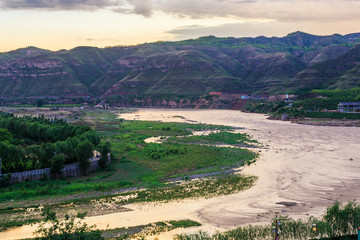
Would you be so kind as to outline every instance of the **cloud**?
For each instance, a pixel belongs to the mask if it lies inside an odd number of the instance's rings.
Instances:
[[[152,4],[151,0],[129,0],[130,3],[134,6],[133,11],[135,14],[139,14],[144,16],[146,17],[150,17],[152,14]]]
[[[297,20],[311,21],[318,20],[316,21],[341,20],[355,18],[359,19],[360,1],[348,0],[261,0],[180,0],[156,0],[154,9],[180,16],[189,16],[193,18],[226,17],[231,16],[249,19],[259,18],[283,21],[299,21]]]
[[[232,17],[246,19],[264,19],[280,21],[290,21],[294,22],[301,21],[340,21],[352,19],[360,19],[360,1],[356,0],[0,0],[0,7],[4,9],[26,9],[30,10],[34,9],[51,10],[78,10],[93,11],[101,9],[106,9],[123,14],[135,14],[147,17],[151,17],[154,12],[161,12],[179,17],[189,17],[195,19],[202,19],[216,17]]]
[[[120,4],[121,2],[117,0],[1,0],[1,7],[7,9],[40,9],[61,10],[95,10]]]
[[[309,21],[307,22],[300,21],[294,22],[277,21],[265,22],[251,22],[235,23],[223,24],[215,26],[193,25],[182,26],[168,31],[166,32],[172,35],[174,40],[181,40],[198,38],[199,37],[213,35],[219,37],[257,37],[260,35],[270,37],[282,37],[292,32],[299,31],[317,35],[327,35],[337,33],[342,34],[346,34],[357,31],[360,21],[360,20],[356,21],[350,21],[345,24],[342,22],[326,23],[318,21],[314,22]]]
[[[93,11],[103,9],[109,9],[116,12],[128,14],[138,14],[147,17],[151,16],[152,12],[152,7],[151,0],[0,0],[0,7],[4,9],[13,10],[32,10],[36,9],[45,10],[74,10]]]
[[[240,37],[254,37],[259,35],[259,33],[266,36],[282,36],[292,31],[297,28],[293,25],[288,25],[278,22],[268,22],[266,23],[238,23],[224,24],[216,26],[211,26],[191,25],[173,29],[167,32],[174,35],[176,40],[180,40],[192,38],[197,38],[203,36],[214,35],[218,37],[227,37],[231,36]]]

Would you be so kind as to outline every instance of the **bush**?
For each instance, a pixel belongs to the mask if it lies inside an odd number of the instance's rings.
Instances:
[[[96,225],[90,226],[82,222],[87,213],[78,213],[75,215],[70,215],[66,214],[64,220],[60,221],[57,217],[55,212],[51,211],[50,207],[46,206],[42,211],[42,215],[44,218],[42,222],[34,234],[42,236],[40,239],[49,240],[101,240],[105,239],[101,236],[101,232],[99,230],[95,230]]]
[[[93,144],[90,141],[86,140],[84,141],[79,143],[77,147],[75,149],[75,155],[77,159],[79,162],[79,166],[82,170],[85,176],[85,173],[86,175],[88,169],[90,166],[89,157],[90,159],[93,155],[93,151],[95,148]]]
[[[62,176],[62,169],[64,168],[65,164],[65,159],[63,155],[59,154],[56,154],[51,160],[51,165],[50,170],[52,174],[55,178],[60,178],[58,177]]]
[[[0,178],[0,188],[9,186],[10,185],[11,175],[12,174],[8,174],[6,175],[2,175]]]
[[[249,225],[241,227],[225,232],[216,234],[212,236],[203,232],[187,235],[185,234],[176,236],[176,239],[180,240],[203,239],[213,240],[224,239],[235,239],[239,240],[258,239],[274,239],[274,232],[275,226],[280,227],[280,239],[326,239],[330,240],[341,239],[356,239],[355,235],[360,224],[360,204],[351,201],[344,206],[337,202],[327,209],[326,213],[322,219],[311,217],[307,219],[302,219],[296,220],[286,217],[274,218],[272,224],[261,226],[255,226]],[[313,228],[314,223],[316,227],[315,232]],[[281,225],[277,225],[276,222],[281,222]]]
[[[13,138],[12,134],[6,129],[0,128],[0,141],[6,141],[10,142]]]
[[[111,148],[111,143],[107,141],[108,142],[103,142],[97,146],[97,149],[100,153],[101,154],[99,162],[99,166],[103,169],[107,168],[106,167],[106,165],[108,158],[108,154],[110,154]]]

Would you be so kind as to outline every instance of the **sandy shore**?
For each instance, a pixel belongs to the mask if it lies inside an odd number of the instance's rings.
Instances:
[[[244,169],[244,173],[260,176],[255,186],[244,192],[237,194],[209,199],[189,200],[171,203],[151,204],[133,204],[125,206],[133,211],[86,218],[89,224],[97,224],[100,229],[120,227],[140,225],[158,221],[184,219],[188,218],[202,223],[201,227],[182,230],[182,228],[160,236],[160,239],[171,239],[172,234],[182,232],[191,232],[199,230],[206,230],[211,232],[229,229],[248,223],[257,224],[267,223],[275,214],[288,215],[297,218],[309,215],[320,216],[329,205],[336,201],[360,200],[360,128],[315,126],[299,125],[287,122],[267,120],[265,115],[242,113],[238,111],[224,110],[188,110],[141,109],[137,113],[121,114],[120,118],[143,120],[158,120],[170,122],[190,122],[227,125],[237,127],[245,127],[240,132],[248,133],[268,147],[260,150],[260,158],[256,163]],[[0,233],[0,239],[14,239],[28,237],[33,229],[27,226]],[[288,203],[293,206],[284,206],[281,202]]]

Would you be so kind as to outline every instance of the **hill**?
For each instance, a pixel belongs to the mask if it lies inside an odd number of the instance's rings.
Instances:
[[[236,38],[219,38],[211,36],[175,42],[159,42],[128,47],[111,47],[107,48],[79,47],[70,50],[52,51],[31,47],[0,54],[0,98],[71,97],[91,96],[96,97],[123,95],[156,95],[160,94],[185,95],[202,95],[211,92],[242,92],[262,94],[279,93],[285,91],[295,91],[301,88],[347,88],[360,85],[357,79],[359,75],[358,63],[359,53],[360,33],[344,35],[318,36],[296,31],[281,38],[276,37]]]
[[[315,64],[298,73],[291,81],[289,84],[293,89],[295,84],[299,88],[324,89],[346,89],[360,86],[360,45],[357,45],[346,52],[340,56],[336,58],[323,61]]]

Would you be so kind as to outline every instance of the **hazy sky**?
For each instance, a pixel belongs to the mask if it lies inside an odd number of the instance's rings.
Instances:
[[[51,50],[68,49],[78,46],[96,46],[101,47],[119,45],[126,45],[158,41],[171,41],[208,35],[241,37],[246,36],[282,36],[298,30],[314,34],[325,35],[336,33],[345,34],[355,32],[360,32],[360,0],[0,0],[0,52],[7,51],[28,46],[35,46]]]

